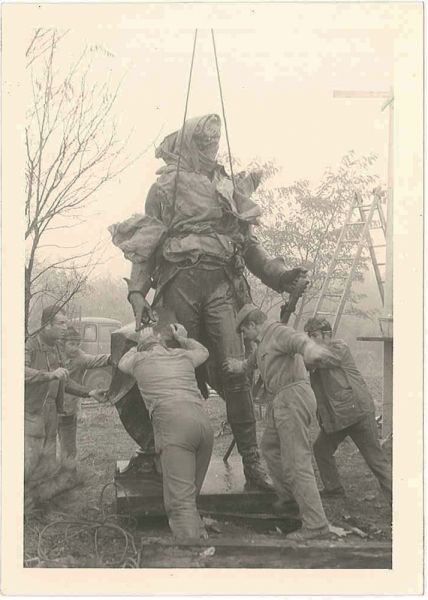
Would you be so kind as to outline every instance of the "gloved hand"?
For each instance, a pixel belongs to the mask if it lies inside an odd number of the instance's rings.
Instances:
[[[308,270],[302,267],[299,267],[286,271],[281,275],[280,280],[280,291],[285,292],[292,293],[298,284],[300,289],[304,292],[309,283],[307,276]]]
[[[133,309],[134,314],[135,318],[136,326],[135,330],[138,331],[143,327],[141,326],[147,325],[156,321],[155,317],[150,305],[139,291],[129,292],[128,299]]]

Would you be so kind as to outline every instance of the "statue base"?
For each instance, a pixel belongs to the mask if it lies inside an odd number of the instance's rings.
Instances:
[[[280,528],[284,533],[297,529],[301,524],[295,515],[289,514],[285,511],[279,515],[274,513],[272,507],[277,498],[274,493],[259,491],[244,491],[245,481],[240,456],[233,456],[226,465],[220,457],[213,457],[208,470],[198,502],[198,507],[202,515],[230,521],[240,522],[244,521],[246,525],[252,525],[259,530]],[[146,519],[160,517],[165,517],[163,503],[161,475],[143,474],[137,477],[122,472],[128,461],[118,461],[115,478],[116,488],[117,512],[121,514],[130,514],[138,519]]]

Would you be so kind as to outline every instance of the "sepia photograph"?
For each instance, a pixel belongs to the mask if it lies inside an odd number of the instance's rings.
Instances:
[[[402,492],[414,511],[411,558],[416,574],[406,582],[408,594],[420,589],[422,546],[422,139],[423,7],[421,3],[179,3],[3,5],[3,78],[5,131],[17,160],[3,164],[3,257],[17,266],[3,271],[3,286],[20,288],[3,302],[3,337],[16,359],[3,388],[3,423],[9,423],[2,456],[10,452],[9,440],[20,448],[14,459],[20,569],[28,582],[56,569],[119,571],[124,569],[178,572],[183,569],[294,572],[366,573],[361,581],[370,589],[370,577],[392,574],[404,556],[401,538]],[[400,326],[415,334],[413,350],[400,335]],[[8,520],[8,501],[3,501],[3,521]],[[12,474],[4,462],[3,476]]]

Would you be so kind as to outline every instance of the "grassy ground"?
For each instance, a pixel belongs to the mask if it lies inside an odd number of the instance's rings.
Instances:
[[[135,444],[126,433],[114,408],[84,408],[79,420],[78,438],[80,467],[83,480],[80,486],[55,498],[26,520],[24,531],[25,555],[28,566],[61,566],[80,567],[125,565],[120,556],[128,543],[128,550],[123,554],[130,557],[126,566],[136,566],[133,542],[139,547],[147,536],[169,537],[168,529],[162,524],[156,524],[143,531],[136,529],[134,523],[114,518],[114,487],[109,485],[104,491],[102,507],[100,503],[100,495],[105,485],[113,480],[116,460],[129,458],[135,450]],[[342,445],[337,454],[338,465],[348,498],[324,502],[327,516],[334,525],[356,527],[369,536],[364,540],[384,542],[391,540],[390,510],[379,490],[377,482],[365,464],[352,442],[347,440]],[[107,522],[118,525],[132,534],[133,539],[120,531],[111,527],[100,530],[99,552],[94,549],[94,529],[80,524],[66,526],[64,521],[88,519],[92,522],[105,520],[106,515],[111,515]],[[223,401],[213,396],[206,404],[215,431],[219,431],[225,417]],[[228,535],[245,538],[255,533],[243,525],[229,524],[225,527]],[[214,453],[222,457],[232,438],[228,431],[216,438]],[[40,532],[46,525],[55,521],[59,522],[43,535],[42,544],[38,546]],[[363,542],[361,538],[351,535],[346,538],[346,543]],[[378,400],[378,382],[370,382],[374,396]],[[263,423],[258,420],[258,435],[262,433]],[[40,562],[43,551],[47,551],[49,556]],[[273,531],[272,535],[279,537],[278,531]],[[315,427],[312,434],[314,438],[317,432]]]

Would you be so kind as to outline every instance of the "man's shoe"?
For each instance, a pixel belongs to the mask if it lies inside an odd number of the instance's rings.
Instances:
[[[324,488],[324,489],[320,491],[320,494],[321,498],[342,498],[347,496],[343,487],[336,487],[338,488],[328,489]]]
[[[329,525],[323,526],[325,527],[314,529],[308,529],[304,527],[287,535],[286,536],[286,540],[300,542],[327,537],[330,533]]]

